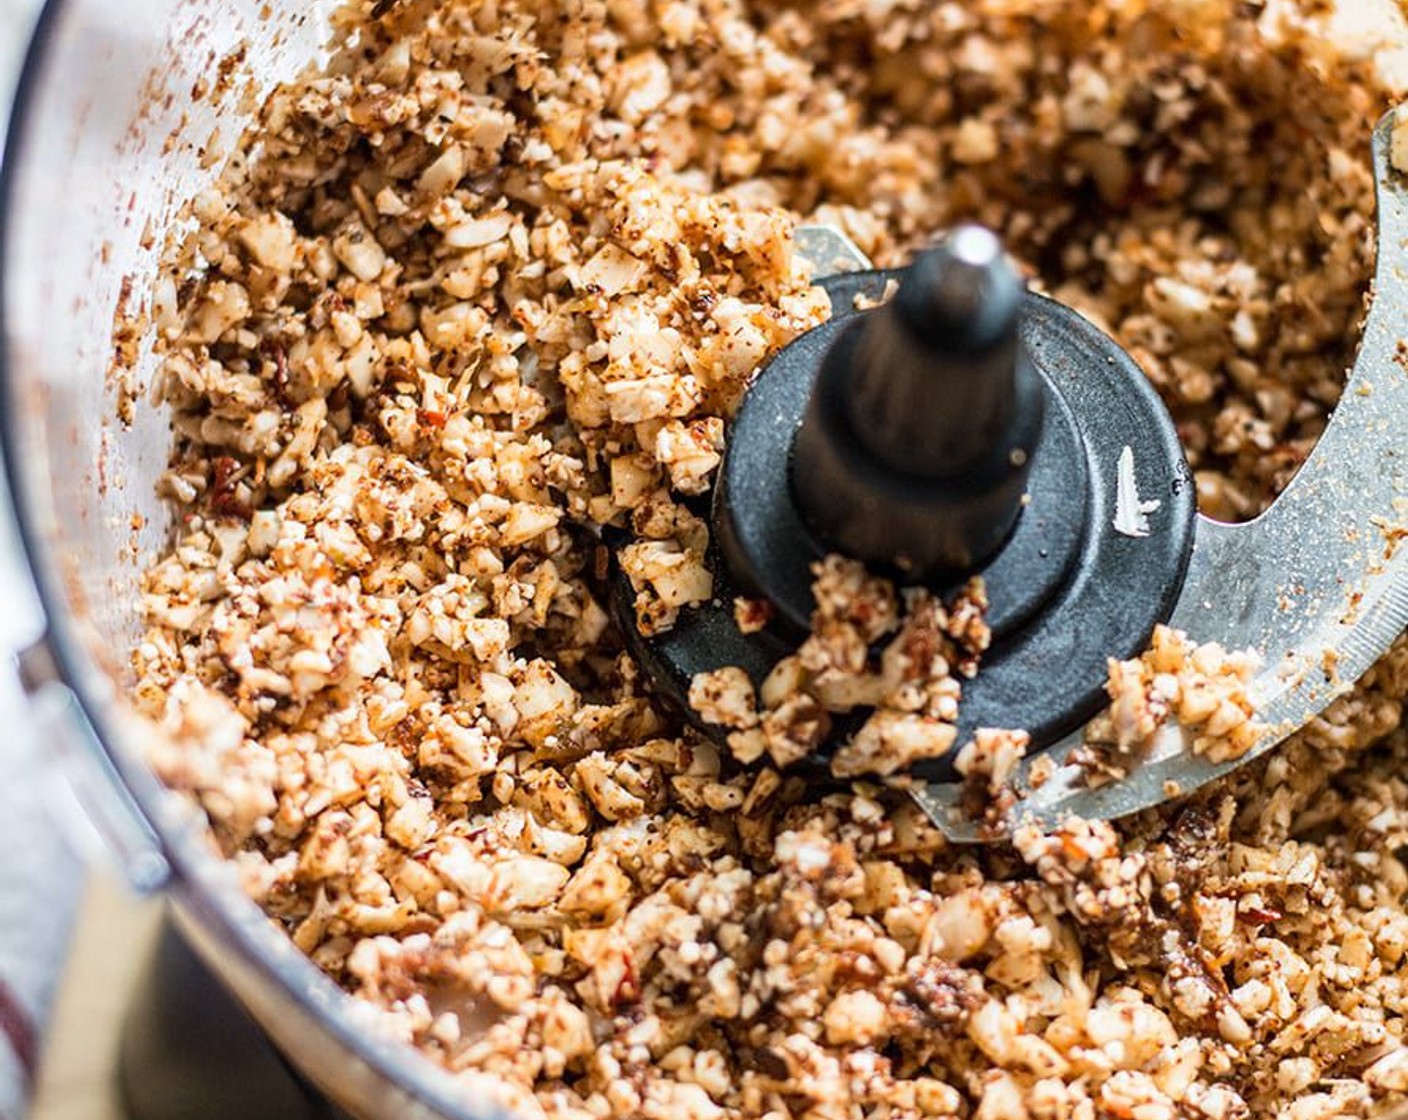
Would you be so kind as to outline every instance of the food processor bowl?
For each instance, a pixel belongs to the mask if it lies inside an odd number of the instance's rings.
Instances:
[[[378,1029],[378,1014],[341,991],[246,897],[188,801],[162,787],[143,761],[145,736],[154,733],[126,709],[124,697],[134,686],[125,653],[141,630],[138,574],[170,534],[171,516],[157,498],[156,483],[167,462],[171,438],[165,414],[144,402],[154,367],[149,324],[157,263],[168,235],[180,226],[183,205],[216,177],[266,90],[316,61],[330,34],[332,5],[305,0],[52,0],[43,12],[18,90],[0,188],[3,246],[0,426],[9,485],[45,620],[45,632],[18,660],[53,758],[136,888],[167,893],[190,942],[301,1073],[331,1100],[357,1117],[474,1118],[502,1115],[503,1085],[484,1076],[453,1076]]]
[[[450,1073],[386,1031],[387,1016],[345,994],[242,891],[235,866],[216,851],[202,816],[188,799],[164,788],[144,761],[156,731],[125,700],[136,684],[126,655],[142,632],[141,572],[172,538],[172,513],[156,496],[172,443],[167,416],[150,402],[158,265],[170,237],[183,229],[185,206],[216,178],[271,87],[319,61],[332,33],[334,4],[323,0],[49,0],[18,91],[0,185],[0,437],[8,483],[46,626],[18,663],[54,761],[136,889],[168,896],[189,942],[303,1076],[332,1102],[357,1118],[477,1120],[509,1113],[519,1091],[488,1074]],[[1297,503],[1255,523],[1275,547],[1235,551],[1223,543],[1242,530],[1214,525],[1190,569],[1210,590],[1188,609],[1208,640],[1250,632],[1274,637],[1258,645],[1279,650],[1314,635],[1262,583],[1304,570],[1313,574],[1296,588],[1317,618],[1343,591],[1341,556],[1359,549],[1352,535],[1333,535],[1337,552],[1321,547],[1316,531],[1363,512],[1352,498],[1375,493],[1364,478],[1395,479],[1397,380],[1380,392],[1355,394],[1338,411],[1336,439],[1302,472]],[[1346,688],[1402,629],[1408,593],[1397,571],[1375,561],[1373,591],[1330,622],[1360,634],[1341,663]],[[1365,372],[1395,361],[1406,270],[1383,255]],[[1208,762],[1197,781],[1181,786],[1154,766],[1105,794],[1093,817],[1117,817],[1215,777]],[[1313,674],[1301,674],[1316,708],[1286,684],[1299,726],[1330,699]],[[1396,234],[1408,219],[1408,197],[1395,179],[1378,225]],[[1377,151],[1387,153],[1394,119],[1385,118]],[[1359,472],[1320,470],[1316,463],[1349,464]],[[1395,235],[1384,243],[1396,254],[1408,241]],[[1287,569],[1267,556],[1305,562]]]

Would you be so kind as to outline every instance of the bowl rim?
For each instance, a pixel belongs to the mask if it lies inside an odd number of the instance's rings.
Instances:
[[[172,826],[171,793],[133,751],[117,747],[123,736],[110,704],[95,685],[108,679],[90,653],[76,621],[75,606],[59,575],[54,546],[38,525],[27,482],[34,469],[25,465],[17,436],[24,421],[19,389],[22,360],[15,354],[10,318],[14,230],[22,224],[18,200],[26,153],[43,99],[48,63],[64,17],[75,7],[70,0],[42,0],[16,77],[0,162],[0,471],[12,508],[0,512],[13,520],[23,562],[36,593],[44,631],[35,643],[48,653],[55,679],[70,691],[91,728],[98,765],[151,834],[154,850],[170,870],[162,889],[211,944],[232,955],[225,962],[290,999],[382,1083],[378,1090],[403,1096],[397,1110],[423,1106],[445,1120],[496,1120],[507,1115],[496,1106],[468,1101],[465,1080],[403,1042],[368,1027],[380,1011],[343,990],[308,958],[256,903],[236,887],[227,862],[211,848],[206,827]],[[345,1107],[365,1107],[328,1091],[325,1077],[308,1074],[320,1090]],[[242,1004],[248,1004],[240,991],[220,978]]]

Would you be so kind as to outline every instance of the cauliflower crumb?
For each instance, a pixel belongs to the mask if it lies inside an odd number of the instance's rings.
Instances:
[[[1182,632],[1160,625],[1155,631],[1148,652],[1130,661],[1110,660],[1107,687],[1112,706],[1087,728],[1086,742],[1113,748],[1115,757],[1129,759],[1148,747],[1164,725],[1172,724],[1187,731],[1191,749],[1217,763],[1239,758],[1258,742],[1265,729],[1257,722],[1246,688],[1259,667],[1259,660],[1251,650],[1231,653],[1212,643],[1194,646]]]
[[[1047,291],[1109,329],[1174,412],[1205,514],[1235,521],[1264,510],[1313,447],[1340,389],[1374,262],[1366,123],[1394,97],[1363,58],[1337,49],[1329,7],[1309,1],[1135,3],[669,0],[651,5],[448,1],[349,6],[329,65],[273,90],[224,180],[193,203],[157,283],[157,401],[171,416],[174,539],[143,573],[145,632],[132,651],[135,704],[153,724],[151,761],[165,783],[197,802],[248,893],[316,964],[402,1038],[507,1114],[577,1120],[605,1117],[1307,1120],[1385,1115],[1406,1102],[1408,738],[1401,733],[1408,641],[1277,751],[1197,794],[1128,820],[1018,829],[1010,845],[956,850],[886,778],[918,759],[952,753],[979,807],[1000,805],[1025,743],[1003,730],[955,743],[957,706],[990,641],[981,586],[949,600],[896,588],[835,557],[817,570],[813,631],[756,686],[728,670],[693,683],[695,707],[728,732],[720,750],[651,695],[601,602],[604,529],[620,532],[639,623],[659,631],[713,592],[706,506],[734,410],[763,362],[830,313],[793,246],[799,222],[834,224],[883,267],[962,220],[997,228]],[[1087,749],[1097,777],[1176,724],[1208,758],[1234,758],[1255,740],[1247,659],[1161,630],[1145,656],[1110,666],[1111,707]],[[797,769],[851,712],[861,726],[832,756],[830,781]],[[741,629],[768,625],[765,604],[734,604]],[[1408,167],[1400,118],[1392,158]]]

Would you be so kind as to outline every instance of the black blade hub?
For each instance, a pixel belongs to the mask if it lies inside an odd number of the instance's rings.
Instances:
[[[733,422],[712,508],[714,599],[683,612],[673,629],[647,638],[635,628],[630,581],[617,571],[612,596],[629,645],[660,691],[677,701],[703,731],[720,734],[688,709],[686,694],[695,674],[737,664],[759,683],[809,632],[813,564],[832,551],[848,555],[899,581],[950,593],[975,573],[987,582],[993,643],[975,679],[965,682],[959,712],[960,743],[978,727],[1024,728],[1037,748],[1051,744],[1103,707],[1107,658],[1137,656],[1177,598],[1192,547],[1196,493],[1170,416],[1141,371],[1116,343],[1073,310],[1026,291],[990,233],[967,226],[904,270],[843,273],[820,281],[831,297],[834,317],[782,350],[760,373]],[[745,636],[735,624],[736,597],[767,599],[776,609],[766,630]],[[1139,502],[1154,509],[1120,508],[1119,463],[1127,447],[1132,454]],[[950,778],[951,762],[939,758],[918,769],[924,778]],[[863,714],[837,724],[828,753]]]

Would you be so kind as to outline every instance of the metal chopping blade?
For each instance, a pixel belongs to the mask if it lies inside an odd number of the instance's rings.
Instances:
[[[1216,642],[1228,649],[1255,649],[1264,663],[1250,690],[1264,734],[1242,758],[1217,764],[1193,753],[1183,735],[1166,736],[1119,781],[1096,789],[1085,788],[1081,770],[1066,765],[1009,811],[1008,825],[1028,821],[1051,827],[1067,817],[1118,818],[1193,791],[1269,751],[1350,689],[1408,625],[1408,550],[1397,547],[1408,523],[1408,218],[1408,179],[1390,164],[1391,141],[1398,110],[1382,118],[1372,137],[1378,212],[1377,261],[1372,300],[1356,360],[1332,418],[1312,454],[1273,505],[1255,520],[1237,526],[1199,517],[1190,568],[1169,624],[1199,642]],[[984,840],[980,827],[956,810],[956,788],[930,786],[914,796],[952,840]],[[1082,739],[1078,732],[1051,749],[1060,763]]]
[[[1088,789],[1084,770],[1065,761],[1083,739],[1079,730],[1036,757],[1050,755],[1059,766],[1038,788],[1031,788],[1029,759],[1014,780],[1021,799],[1005,814],[1006,830],[1028,821],[1049,829],[1069,817],[1112,820],[1191,792],[1266,753],[1351,689],[1408,624],[1408,547],[1398,547],[1408,532],[1408,177],[1391,166],[1390,150],[1398,109],[1378,122],[1372,143],[1378,207],[1377,260],[1371,305],[1355,362],[1339,402],[1317,446],[1283,493],[1264,514],[1245,524],[1226,524],[1199,516],[1190,568],[1169,624],[1198,642],[1217,642],[1229,650],[1253,649],[1263,664],[1249,689],[1265,733],[1242,758],[1217,764],[1195,753],[1177,728],[1159,737],[1147,755],[1132,761],[1126,779]],[[999,839],[1005,830],[974,821],[959,809],[961,786],[933,784],[916,788],[913,798],[952,841],[975,842]],[[818,277],[869,266],[865,258],[838,229],[808,226],[798,232],[798,246]]]

